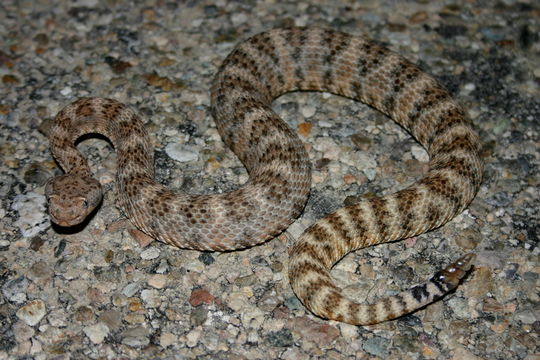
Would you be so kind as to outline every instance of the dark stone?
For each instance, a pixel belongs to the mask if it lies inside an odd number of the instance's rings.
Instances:
[[[445,38],[451,38],[456,36],[463,35],[467,33],[467,29],[465,26],[461,25],[450,25],[442,24],[436,29],[435,30],[438,34]]]
[[[208,265],[209,265],[215,262],[215,260],[211,253],[205,252],[204,252],[200,254],[198,258],[203,264]]]
[[[294,342],[293,339],[292,333],[287,329],[282,329],[282,330],[269,333],[266,339],[268,343],[272,346],[279,347],[287,347],[292,346]]]

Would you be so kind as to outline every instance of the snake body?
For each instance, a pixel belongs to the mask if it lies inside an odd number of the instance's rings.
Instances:
[[[289,275],[292,287],[299,298],[312,312],[322,317],[357,324],[369,324],[397,317],[421,307],[455,287],[470,267],[474,256],[466,255],[439,272],[427,282],[395,296],[385,298],[372,305],[362,305],[347,299],[331,279],[329,269],[348,252],[367,246],[417,235],[442,225],[462,211],[473,198],[481,182],[482,165],[478,154],[479,142],[464,111],[438,82],[401,56],[365,38],[323,28],[281,28],[258,34],[239,44],[224,61],[215,78],[211,92],[212,112],[222,139],[240,159],[249,173],[249,180],[237,190],[224,194],[196,195],[174,193],[154,180],[153,157],[148,134],[134,111],[114,100],[99,98],[81,98],[58,112],[50,137],[52,153],[67,174],[49,180],[46,189],[50,213],[54,222],[68,227],[80,222],[101,202],[101,187],[92,177],[85,158],[75,147],[76,140],[86,133],[99,133],[110,139],[118,153],[117,190],[118,205],[137,228],[153,238],[181,248],[221,251],[244,248],[266,241],[283,231],[303,211],[310,189],[310,164],[302,142],[271,109],[272,100],[286,92],[298,90],[326,91],[367,103],[393,119],[407,130],[427,150],[430,157],[430,170],[412,186],[393,194],[375,198],[338,210],[309,227],[290,251]]]

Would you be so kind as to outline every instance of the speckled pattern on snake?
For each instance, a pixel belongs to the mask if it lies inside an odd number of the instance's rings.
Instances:
[[[67,106],[57,115],[50,137],[51,151],[67,174],[49,181],[46,190],[52,220],[65,227],[79,223],[102,201],[100,184],[93,179],[86,161],[74,144],[79,137],[88,133],[99,133],[110,139],[118,153],[117,186],[118,205],[137,228],[153,238],[181,248],[222,251],[245,248],[266,241],[286,229],[303,210],[310,190],[310,165],[304,146],[297,136],[271,109],[272,100],[284,93],[297,90],[327,91],[366,103],[392,118],[409,132],[427,151],[430,157],[430,170],[413,185],[396,193],[363,201],[330,214],[307,229],[290,251],[289,276],[293,290],[305,306],[321,317],[356,324],[371,324],[397,317],[421,307],[455,288],[471,265],[474,255],[469,253],[439,272],[427,282],[399,294],[381,299],[373,305],[360,304],[346,298],[330,277],[330,268],[348,252],[367,246],[414,236],[441,226],[463,210],[473,198],[481,182],[482,165],[478,154],[479,141],[465,112],[438,82],[401,56],[365,38],[322,28],[282,28],[258,34],[239,44],[224,61],[218,72],[211,91],[212,111],[221,137],[243,163],[249,173],[249,180],[237,190],[224,194],[196,195],[176,193],[154,181],[153,152],[146,130],[135,113],[117,101],[100,98],[82,98]]]

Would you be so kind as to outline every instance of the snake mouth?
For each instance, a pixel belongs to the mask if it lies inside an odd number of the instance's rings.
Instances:
[[[52,222],[62,227],[70,227],[78,225],[83,222],[86,217],[89,214],[78,214],[75,216],[65,216],[68,214],[52,214],[51,212],[51,218]],[[57,216],[58,215],[62,215],[61,217]]]

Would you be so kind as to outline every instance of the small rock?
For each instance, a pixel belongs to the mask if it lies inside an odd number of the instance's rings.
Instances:
[[[96,324],[83,328],[83,331],[94,344],[101,344],[106,336],[107,336],[109,332],[109,328],[104,323],[100,322],[96,323]]]
[[[309,356],[301,351],[301,350],[295,347],[290,347],[292,348],[287,349],[281,356],[282,359],[287,360],[308,360]]]
[[[297,129],[298,127],[298,131],[301,136],[306,137],[311,133],[312,125],[311,123],[304,122],[299,124],[298,123]]]
[[[467,301],[465,299],[457,297],[453,297],[448,300],[448,305],[452,310],[454,317],[460,319],[466,319],[470,317],[471,315]]]
[[[514,314],[514,319],[519,321],[524,324],[532,324],[539,320],[539,316],[533,311],[529,309],[518,312]]]
[[[34,300],[21,307],[16,313],[17,317],[23,321],[29,326],[33,326],[39,323],[42,318],[46,315],[46,310],[45,303],[41,300]]]
[[[152,247],[143,251],[140,255],[143,260],[150,260],[154,259],[158,257],[160,253],[159,249],[156,247]]]
[[[156,308],[160,306],[161,302],[161,300],[158,291],[153,289],[146,289],[141,291],[141,298],[144,302],[147,308]]]
[[[57,328],[66,327],[67,325],[67,315],[64,310],[65,309],[59,308],[51,311],[47,317],[49,324]]]
[[[193,307],[196,307],[204,303],[207,304],[211,304],[214,302],[215,298],[214,296],[210,294],[207,290],[203,289],[196,289],[194,290],[193,290],[190,297],[189,302]]]
[[[20,275],[20,277],[7,281],[2,288],[2,293],[7,300],[17,304],[21,304],[25,302],[27,298],[26,294],[26,290],[28,286],[28,281],[26,277]]]
[[[302,114],[305,118],[309,118],[313,116],[316,112],[316,107],[312,105],[306,105],[301,108],[301,112]]]
[[[466,229],[458,234],[455,241],[457,245],[464,249],[472,250],[472,249],[476,248],[477,244],[482,240],[482,236],[480,232],[470,229]]]
[[[425,149],[420,146],[416,145],[413,145],[411,148],[412,157],[419,161],[424,162],[425,162],[429,161],[429,157]]]
[[[206,321],[208,314],[208,309],[204,307],[198,307],[192,310],[190,317],[190,321],[191,325],[195,327],[198,326],[202,325]]]
[[[200,254],[198,258],[204,265],[209,265],[215,262],[215,260],[213,256],[210,253],[204,252]]]
[[[297,334],[301,338],[314,342],[323,347],[329,346],[340,334],[340,332],[336,327],[326,323],[322,324],[310,319],[308,316],[296,317],[290,324],[286,325],[292,332]]]
[[[169,272],[169,265],[166,259],[162,259],[157,269],[156,268],[156,273],[161,274],[165,274]]]
[[[364,175],[369,179],[367,180],[373,181],[375,179],[376,175],[376,171],[373,169],[367,169],[363,170]]]
[[[166,286],[167,280],[167,275],[159,274],[153,274],[148,281],[148,284],[153,287],[157,289],[161,289]]]
[[[428,14],[424,11],[419,11],[415,13],[410,17],[410,22],[413,24],[415,24],[423,22],[428,19]]]
[[[169,157],[177,161],[184,162],[194,161],[198,159],[198,153],[186,148],[184,145],[177,143],[170,143],[165,147],[165,151]]]
[[[472,274],[471,278],[464,290],[465,292],[465,296],[469,298],[482,298],[489,292],[493,289],[494,285],[493,274],[491,270],[487,267],[482,266],[480,267],[475,267]]]
[[[60,92],[63,96],[67,96],[72,93],[72,88],[68,86],[60,90]]]
[[[119,329],[122,324],[122,315],[119,311],[115,310],[105,310],[104,312],[99,315],[98,320],[106,325],[109,329],[114,331],[115,330]]]
[[[380,358],[384,358],[387,356],[388,348],[390,344],[390,340],[380,337],[375,337],[365,340],[362,346],[365,351],[371,354]]]
[[[262,310],[254,306],[250,305],[242,309],[241,320],[242,324],[245,328],[249,328],[258,329],[263,324],[264,320],[264,314]]]
[[[137,327],[125,330],[121,335],[122,339],[122,343],[131,347],[140,347],[148,345],[150,341],[149,338],[149,333],[147,329],[142,326],[137,326]]]
[[[363,151],[367,151],[371,147],[372,143],[373,140],[371,138],[358,133],[351,135],[350,138],[354,145]]]
[[[10,241],[8,240],[0,240],[0,251],[4,251],[8,249],[10,245]],[[3,216],[2,212],[4,211],[2,210],[0,210],[0,218],[4,217]]]
[[[95,316],[94,312],[93,312],[92,308],[91,308],[87,306],[82,306],[78,308],[77,309],[74,314],[75,320],[76,320],[83,323],[87,323],[94,320]]]
[[[160,336],[160,347],[161,345],[164,349],[165,348],[176,343],[177,343],[177,337],[175,334],[168,332],[162,332]]]
[[[302,304],[301,303],[296,296],[292,296],[285,299],[284,304],[289,310],[293,311],[298,310],[302,308]]]
[[[137,293],[139,290],[141,286],[141,283],[137,282],[133,282],[135,283],[131,283],[125,286],[122,292],[122,294],[128,297],[130,297]]]
[[[186,335],[186,345],[189,347],[195,347],[198,343],[202,335],[202,330],[199,328],[195,328]]]
[[[294,342],[293,339],[292,333],[287,329],[281,329],[283,330],[269,332],[267,336],[267,341],[271,346],[280,347],[288,347],[292,346]]]
[[[13,330],[15,337],[19,343],[21,343],[31,338],[35,334],[35,330],[30,326],[26,325],[23,321],[17,321],[13,326]]]
[[[18,227],[23,237],[31,238],[35,236],[40,232],[46,229],[51,225],[47,214],[45,210],[45,196],[32,192],[15,196],[14,200],[11,206],[11,208],[19,213],[19,219],[13,224]]]

